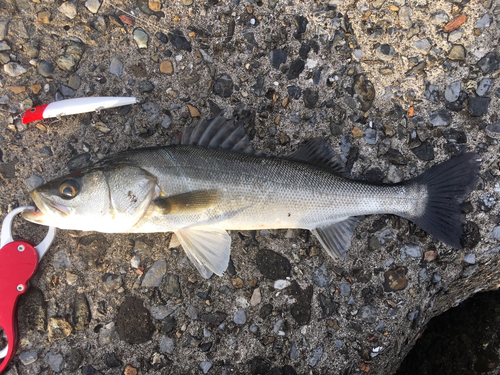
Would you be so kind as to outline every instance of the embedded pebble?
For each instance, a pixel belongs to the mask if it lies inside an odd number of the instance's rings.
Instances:
[[[61,366],[63,361],[63,358],[61,354],[53,354],[52,352],[48,352],[44,357],[44,361],[51,367],[54,372],[58,372],[61,370]]]
[[[147,272],[142,282],[142,287],[155,287],[159,286],[166,272],[167,268],[166,261],[162,259],[155,262]]]
[[[185,313],[187,317],[193,320],[199,319],[198,318],[198,311],[193,305],[189,305]]]
[[[234,323],[238,324],[239,325],[245,324],[246,320],[246,315],[244,311],[240,309],[234,313],[233,319]]]
[[[463,30],[459,29],[451,32],[448,37],[448,41],[451,43],[455,43],[459,41],[461,38],[464,32]]]
[[[419,52],[424,53],[428,53],[430,50],[432,46],[428,38],[424,38],[413,43],[413,45]]]
[[[411,244],[407,244],[402,247],[400,251],[402,260],[403,259],[407,259],[407,257],[418,258],[422,257],[421,256],[421,249],[419,245]]]
[[[491,26],[490,25],[490,17],[488,13],[485,13],[476,23],[475,28],[478,29],[479,29]]]
[[[445,92],[445,99],[449,102],[455,102],[459,97],[461,89],[461,82],[459,81],[455,81],[446,87]]]
[[[68,255],[67,250],[63,249],[62,249],[54,253],[53,260],[53,265],[55,269],[63,268],[67,268],[71,265],[71,261],[69,256]]]
[[[134,39],[139,49],[140,48],[147,48],[148,46],[149,35],[141,28],[135,28],[133,32]]]
[[[21,75],[27,72],[27,71],[28,70],[18,63],[14,62],[10,62],[4,65],[4,72],[10,76],[12,77],[16,77]]]
[[[94,13],[94,14],[98,12],[101,5],[101,2],[98,0],[87,0],[85,3],[86,8],[92,13]]]
[[[228,97],[232,95],[233,89],[233,83],[232,79],[229,75],[225,74],[223,74],[214,82],[213,89],[214,93],[219,96],[225,98],[223,97]]]
[[[191,51],[191,44],[185,37],[182,31],[178,29],[168,33],[168,37],[170,41],[174,47],[175,48],[179,50],[185,50],[189,52]]]
[[[123,73],[123,64],[120,60],[116,58],[112,58],[109,69],[110,73],[114,74],[115,75],[120,79]]]
[[[468,263],[469,264],[475,264],[476,262],[476,255],[473,253],[469,253],[464,256],[464,262]]]
[[[491,237],[495,239],[500,240],[500,226],[496,226],[493,230],[491,236]]]
[[[175,338],[165,336],[161,339],[160,344],[160,350],[165,353],[170,354],[172,354],[175,348],[175,344],[176,342]]]
[[[453,44],[452,47],[448,53],[447,56],[450,60],[456,60],[458,61],[465,60],[466,54],[466,50],[464,46],[460,44]]]
[[[210,361],[202,361],[199,366],[203,373],[203,374],[207,374],[208,372],[212,367],[213,363]]]
[[[31,364],[34,363],[37,359],[38,358],[38,354],[36,350],[30,350],[32,351],[21,352],[23,353],[19,354],[19,358],[23,364],[24,365],[26,366]]]
[[[373,324],[376,322],[378,315],[378,309],[375,307],[370,305],[366,305],[362,307],[361,307],[360,311],[361,317],[362,320],[368,323]]]
[[[74,19],[76,17],[77,13],[77,7],[75,3],[67,1],[69,2],[65,2],[58,8],[60,12],[70,19]]]
[[[468,108],[471,115],[471,116],[478,117],[483,115],[487,113],[491,98],[479,97],[474,97],[469,99],[468,104]]]
[[[323,347],[320,346],[315,349],[314,350],[309,360],[309,365],[312,367],[316,366],[316,365],[320,360],[323,354]]]
[[[0,20],[0,41],[4,40],[7,34],[8,30],[9,20]]]
[[[261,293],[260,288],[256,288],[253,292],[250,301],[250,305],[255,306],[261,303]]]
[[[476,90],[477,95],[483,97],[485,97],[489,95],[493,86],[493,80],[489,78],[485,78],[480,81],[480,82]]]
[[[345,283],[342,283],[340,286],[340,295],[346,297],[350,296],[351,292],[351,288],[349,284]]]
[[[439,109],[441,110],[433,111],[429,112],[429,122],[434,126],[447,126],[451,124],[452,120],[451,114],[446,110],[444,109]]]
[[[161,320],[170,315],[174,312],[174,310],[167,306],[162,305],[158,306],[155,306],[151,311],[152,316],[157,319]]]
[[[275,289],[280,290],[284,289],[291,285],[290,281],[286,280],[276,280],[273,285]]]
[[[477,64],[480,69],[481,69],[483,73],[488,74],[493,72],[499,69],[500,63],[500,61],[497,53],[495,52],[489,52],[483,57],[479,60]]]

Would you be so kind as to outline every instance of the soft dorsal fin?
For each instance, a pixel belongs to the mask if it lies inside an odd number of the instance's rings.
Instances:
[[[362,217],[350,217],[342,221],[324,225],[316,228],[311,231],[317,238],[330,256],[335,259],[339,258],[343,260],[350,246],[352,237],[357,224]]]
[[[227,269],[229,262],[231,242],[231,238],[224,229],[214,228],[188,228],[190,227],[173,232],[175,233],[188,257],[202,275],[203,277],[208,278],[211,276],[212,272],[222,277],[223,272]]]
[[[318,138],[313,138],[300,148],[287,156],[288,159],[305,162],[309,164],[315,165],[323,168],[342,177],[346,177],[349,173],[345,170],[345,166],[339,155],[335,151],[331,149],[327,142]]]
[[[171,196],[156,198],[152,203],[164,214],[183,214],[200,212],[212,207],[220,201],[221,193],[217,190],[198,190]]]
[[[261,155],[263,154],[254,150],[245,131],[243,126],[236,126],[234,118],[227,120],[224,117],[224,112],[222,112],[212,119],[204,119],[194,127],[185,127],[182,136],[173,139],[171,144],[176,145],[193,145],[212,148],[219,148],[224,150],[253,155]]]

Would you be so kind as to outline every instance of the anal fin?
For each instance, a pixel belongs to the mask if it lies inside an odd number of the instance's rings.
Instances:
[[[357,224],[362,217],[350,217],[342,221],[324,225],[316,228],[311,231],[317,238],[330,256],[335,259],[339,258],[343,260],[351,244],[351,239]]]
[[[208,227],[190,228],[189,227],[174,232],[182,246],[188,257],[202,275],[203,277],[208,278],[214,273],[221,276],[227,268],[229,262],[231,243],[231,239],[226,230],[222,229]]]

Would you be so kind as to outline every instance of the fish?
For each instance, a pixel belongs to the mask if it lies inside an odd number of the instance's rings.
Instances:
[[[408,219],[446,245],[461,249],[464,215],[459,206],[477,185],[481,159],[475,152],[466,153],[434,166],[413,179],[395,184],[376,184],[349,178],[341,157],[323,139],[313,138],[294,152],[284,157],[271,156],[254,150],[243,127],[221,114],[211,119],[204,119],[194,127],[188,127],[168,146],[127,150],[107,157],[91,166],[43,184],[29,193],[39,210],[23,213],[24,218],[32,222],[66,229],[112,233],[137,233],[174,232],[187,256],[204,278],[210,278],[213,273],[222,276],[229,262],[232,241],[227,230],[251,230],[297,228],[310,230],[331,257],[342,261],[347,253],[357,224],[365,215],[392,214]]]

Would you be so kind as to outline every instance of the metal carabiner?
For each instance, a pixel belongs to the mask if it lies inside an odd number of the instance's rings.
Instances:
[[[47,234],[40,244],[35,246],[30,242],[26,240],[14,240],[12,236],[12,225],[14,217],[21,212],[29,210],[32,211],[36,209],[31,206],[22,206],[11,211],[4,219],[1,230],[0,249],[0,325],[3,329],[7,337],[7,346],[0,351],[0,359],[4,359],[0,364],[0,373],[3,371],[12,358],[17,349],[18,340],[17,317],[17,303],[19,296],[27,290],[29,280],[35,273],[38,267],[39,262],[48,249],[55,237],[56,229],[50,226]]]

